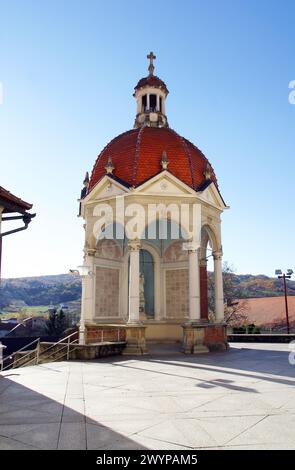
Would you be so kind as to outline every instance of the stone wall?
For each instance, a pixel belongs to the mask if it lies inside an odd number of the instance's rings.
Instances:
[[[110,342],[117,341],[126,341],[126,334],[125,327],[119,327],[113,326],[115,327],[105,325],[99,326],[91,326],[86,325],[86,343],[94,343],[104,341]]]
[[[115,268],[97,267],[96,272],[96,288],[95,317],[119,317],[119,269]]]
[[[183,318],[188,317],[189,311],[189,307],[188,298],[189,293],[188,288],[189,288],[188,269],[168,269],[165,276],[166,280],[166,317],[170,319]]]
[[[211,325],[209,324],[204,330],[204,344],[207,345],[210,350],[218,350],[223,349],[223,346],[227,348],[227,341],[226,326],[224,325]]]

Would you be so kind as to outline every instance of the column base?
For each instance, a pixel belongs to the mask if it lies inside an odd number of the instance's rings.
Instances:
[[[212,324],[202,321],[194,322],[183,324],[183,346],[182,351],[186,354],[199,354],[217,351],[226,351],[229,347],[227,341],[226,328],[226,324]]]
[[[81,327],[80,325],[79,330],[79,344],[81,345],[85,345],[86,343],[86,330],[85,326]]]
[[[192,323],[187,323],[183,325],[183,344],[182,351],[186,354],[195,354],[208,353],[209,350],[204,343],[204,325],[200,322],[190,322]]]
[[[146,327],[139,323],[127,323],[125,328],[126,334],[126,346],[121,354],[126,355],[144,355],[148,353],[146,345],[145,331]]]

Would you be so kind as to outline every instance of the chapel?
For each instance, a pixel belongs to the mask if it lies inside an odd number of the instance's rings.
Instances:
[[[136,112],[133,128],[117,136],[106,145],[97,157],[90,176],[86,173],[80,201],[80,215],[84,220],[85,241],[82,280],[82,299],[80,329],[80,344],[93,344],[100,340],[103,330],[121,331],[119,337],[127,342],[124,352],[128,354],[146,354],[151,343],[174,343],[185,353],[190,354],[227,349],[227,344],[223,294],[222,265],[221,215],[227,207],[221,195],[216,175],[210,162],[198,147],[171,128],[168,122],[166,104],[169,91],[164,81],[154,74],[156,56],[151,52],[147,57],[149,61],[148,75],[138,81],[134,89]],[[213,260],[214,272],[214,305],[209,310],[207,262],[210,256]]]

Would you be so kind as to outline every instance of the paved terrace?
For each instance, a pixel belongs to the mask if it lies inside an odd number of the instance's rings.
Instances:
[[[138,359],[121,357],[89,362],[63,362],[47,364],[8,371],[0,375],[0,449],[192,449],[196,448],[215,449],[295,449],[295,367],[288,363],[288,345],[276,344],[234,344],[228,353],[218,353],[192,357],[171,351],[154,351],[151,356]]]

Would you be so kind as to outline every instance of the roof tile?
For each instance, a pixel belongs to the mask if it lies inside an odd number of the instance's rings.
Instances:
[[[98,157],[93,168],[90,180],[89,191],[93,188],[106,172],[105,167],[110,156],[114,167],[113,175],[117,178],[125,182],[127,185],[136,187],[162,171],[161,162],[163,151],[166,151],[169,164],[168,169],[174,176],[196,190],[204,183],[205,179],[204,173],[208,163],[211,168],[211,180],[217,185],[217,180],[215,175],[213,169],[205,156],[199,149],[186,139],[182,137],[173,130],[169,128],[162,128],[143,127],[130,130],[114,138],[102,151]]]

